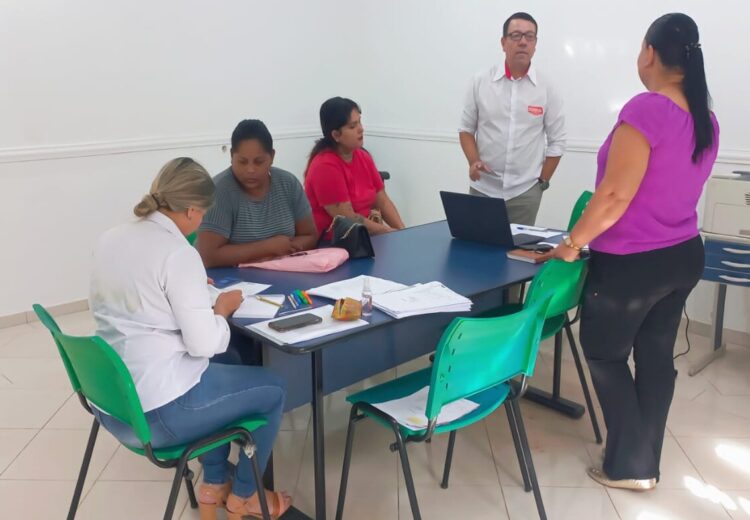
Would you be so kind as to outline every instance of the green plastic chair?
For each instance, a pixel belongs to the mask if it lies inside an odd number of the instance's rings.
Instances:
[[[591,199],[594,194],[590,191],[584,191],[579,197],[576,202],[572,211],[567,229],[568,232],[572,231],[573,228],[580,218]]]
[[[378,424],[392,430],[396,440],[390,449],[399,453],[413,516],[417,520],[421,518],[406,449],[406,443],[429,441],[434,434],[450,433],[449,441],[441,487],[447,488],[457,430],[483,419],[504,403],[526,491],[533,490],[540,519],[546,519],[544,508],[517,399],[525,392],[527,378],[533,374],[544,318],[551,295],[511,315],[493,318],[455,318],[445,330],[438,344],[433,366],[407,375],[352,395],[346,399],[353,404],[350,414],[336,518],[342,520],[353,443],[355,423],[369,417]],[[400,424],[393,418],[372,405],[404,397],[428,386],[429,390],[425,413],[428,423],[425,429],[413,429]],[[475,410],[447,424],[437,424],[438,415],[444,405],[466,397],[479,405]],[[520,383],[511,379],[521,376]]]
[[[256,482],[262,482],[261,472],[254,454],[256,446],[250,433],[268,422],[263,417],[250,417],[234,422],[215,434],[188,444],[154,449],[151,445],[151,433],[131,376],[123,361],[110,345],[98,336],[77,337],[65,335],[51,316],[40,304],[34,304],[33,308],[42,323],[51,333],[56,344],[72,386],[84,408],[92,414],[90,404],[130,426],[140,442],[140,446],[125,446],[132,451],[147,458],[154,464],[162,468],[175,468],[175,475],[164,516],[165,520],[172,519],[181,481],[184,477],[191,507],[198,507],[192,482],[193,472],[189,469],[188,462],[213,449],[233,441],[238,441],[252,462]],[[94,418],[74,494],[67,518],[73,520],[75,516],[99,429],[99,422]],[[258,493],[264,518],[270,519],[264,493]]]
[[[191,244],[189,245],[195,246],[195,242],[196,244],[198,234],[197,231],[186,236],[187,241]]]
[[[554,336],[554,354],[552,392],[546,392],[536,388],[531,389],[525,394],[525,398],[556,410],[577,419],[583,415],[584,410],[581,406],[566,399],[561,396],[562,346],[563,331],[567,337],[585,399],[595,437],[597,443],[602,444],[602,437],[587,381],[571,326],[578,318],[578,312],[573,320],[569,319],[568,312],[579,307],[587,273],[587,260],[580,260],[570,263],[554,259],[545,263],[536,274],[529,288],[524,305],[510,304],[490,312],[491,315],[502,315],[516,312],[521,308],[533,305],[548,292],[553,291],[553,297],[547,310],[541,340]]]

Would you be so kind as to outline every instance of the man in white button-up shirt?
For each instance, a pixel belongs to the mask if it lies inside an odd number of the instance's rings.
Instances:
[[[504,23],[501,44],[506,56],[505,62],[475,76],[466,95],[459,131],[460,143],[469,164],[470,193],[506,199],[510,222],[531,225],[535,223],[543,191],[549,187],[550,180],[565,149],[566,134],[561,98],[551,84],[530,63],[536,49],[537,33],[537,22],[527,13],[515,13]]]

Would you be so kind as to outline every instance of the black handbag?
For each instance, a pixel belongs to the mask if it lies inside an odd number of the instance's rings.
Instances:
[[[332,231],[332,246],[346,249],[351,259],[371,257],[375,256],[369,233],[365,225],[352,218],[339,215],[334,217],[329,229]]]

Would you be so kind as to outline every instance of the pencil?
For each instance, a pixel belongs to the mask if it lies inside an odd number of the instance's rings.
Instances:
[[[260,301],[279,307],[283,306],[282,305],[274,301],[259,295],[254,296]]]

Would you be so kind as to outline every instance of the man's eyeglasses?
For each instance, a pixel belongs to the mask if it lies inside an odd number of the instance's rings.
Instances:
[[[510,32],[507,36],[510,40],[515,41],[519,41],[523,38],[528,42],[535,42],[537,39],[536,33],[532,32],[528,32],[524,33],[520,32]]]

